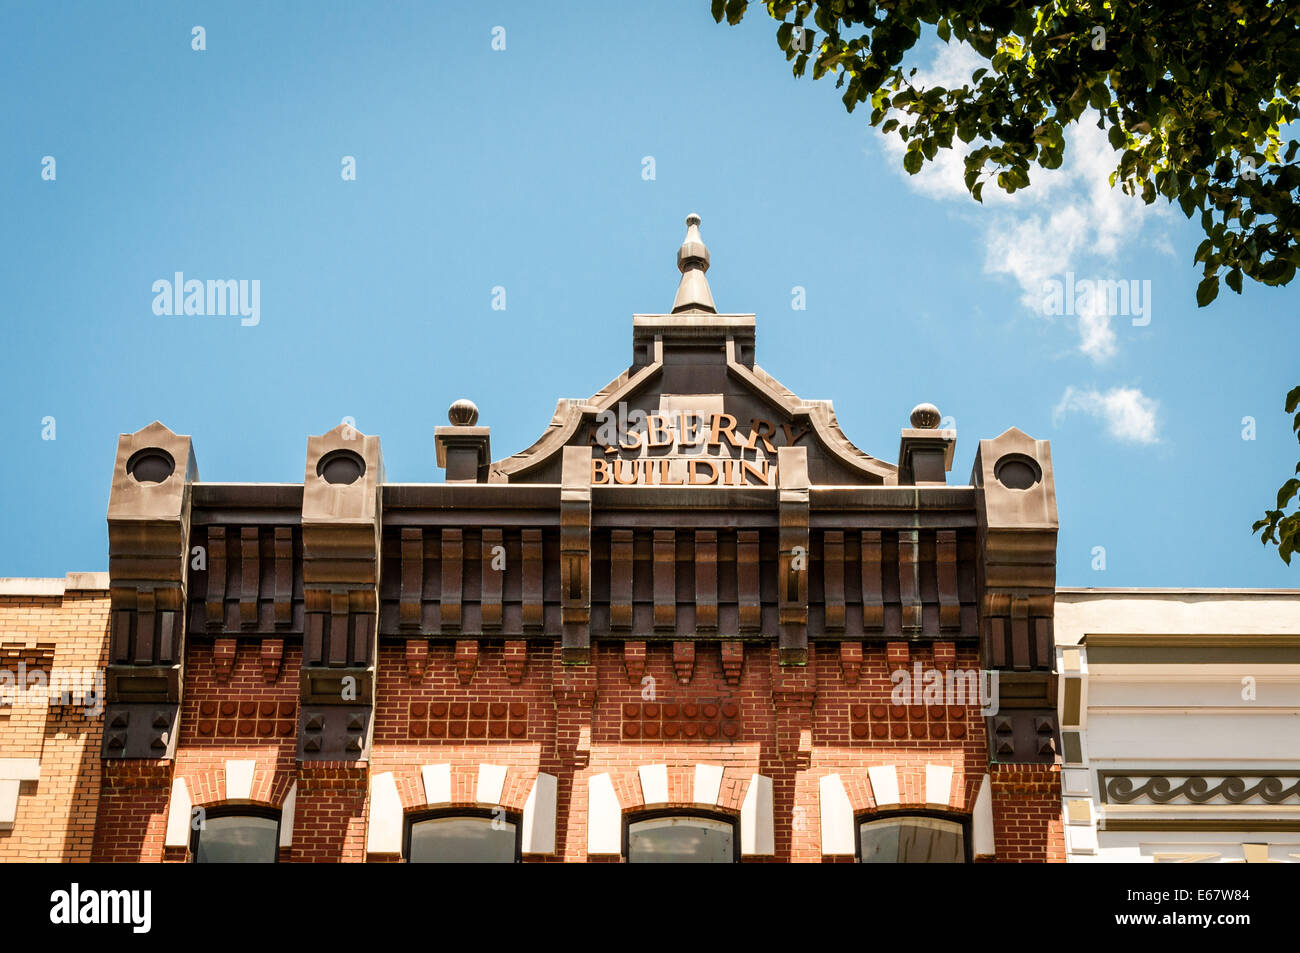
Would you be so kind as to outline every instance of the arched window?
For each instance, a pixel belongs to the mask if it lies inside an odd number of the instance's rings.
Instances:
[[[861,821],[858,828],[859,848],[859,860],[863,863],[963,863],[968,861],[966,828],[963,822],[945,817],[930,815],[897,815],[869,818]]]
[[[625,857],[629,863],[737,863],[739,858],[739,840],[735,820],[710,815],[663,812],[639,815],[628,820],[625,827]]]
[[[280,815],[278,811],[243,805],[206,810],[191,837],[191,854],[194,863],[275,863],[278,859]]]
[[[520,861],[521,835],[519,817],[500,810],[460,810],[418,815],[407,820],[405,855],[409,863],[514,863]]]

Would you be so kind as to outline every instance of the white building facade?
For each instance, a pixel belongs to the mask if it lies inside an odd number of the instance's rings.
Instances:
[[[1063,812],[1068,862],[1300,862],[1300,590],[1059,589],[1056,597],[1055,628],[1062,755]]]

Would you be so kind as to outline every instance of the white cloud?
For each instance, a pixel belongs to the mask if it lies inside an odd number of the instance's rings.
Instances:
[[[1158,205],[1149,206],[1108,183],[1118,158],[1104,134],[1086,114],[1083,120],[1066,128],[1065,163],[1057,170],[1031,169],[1031,186],[1008,196],[991,180],[981,193],[987,212],[983,218],[986,273],[1011,277],[1020,287],[1022,305],[1040,314],[1045,282],[1072,271],[1085,278],[1126,279],[1143,277],[1115,271],[1122,252],[1134,244],[1151,218],[1168,216],[1168,210]],[[893,133],[883,140],[887,158],[914,190],[933,199],[961,202],[965,208],[976,208],[964,185],[964,155],[970,147],[955,140],[953,150],[942,150],[913,177],[901,169],[905,145]],[[968,83],[973,70],[987,64],[969,47],[954,43],[942,45],[930,68],[918,71],[913,81],[921,88],[936,84],[951,87]],[[1094,307],[1080,310],[1077,316],[1078,350],[1095,362],[1103,362],[1116,354],[1117,342],[1110,316]],[[1167,237],[1147,237],[1145,243],[1167,248]]]
[[[907,146],[895,132],[883,137],[883,145],[894,169],[904,176],[910,187],[928,197],[939,200],[957,200],[967,203],[973,202],[964,183],[966,151],[979,145],[979,141],[966,144],[955,138],[951,149],[939,149],[934,159],[925,162],[915,175],[908,175],[901,164]],[[920,69],[911,80],[917,89],[925,89],[936,85],[951,88],[969,84],[974,70],[987,67],[988,63],[968,46],[956,42],[942,47],[928,69]],[[1020,203],[1024,192],[1008,194],[990,183],[981,196],[986,207]]]
[[[1084,353],[1095,361],[1100,362],[1112,357],[1116,352],[1116,336],[1112,327],[1107,298],[1103,295],[1091,295],[1086,302],[1083,310],[1078,312],[1079,331],[1081,339],[1080,348]]]
[[[1061,262],[1075,258],[1087,232],[1087,217],[1081,209],[1073,205],[1066,205],[1051,212],[1045,223],[1040,215],[1033,214],[1018,220],[1011,216],[999,216],[986,224],[986,249],[985,272],[1008,275],[1016,280],[1022,291],[1021,301],[1028,308],[1038,310],[1043,299],[1045,282],[1062,274]]]
[[[988,62],[969,45],[959,42],[944,44],[928,69],[918,71],[914,79],[915,85],[922,88],[939,85],[951,88],[961,86],[971,82],[972,73],[979,68],[988,68]]]
[[[1157,422],[1158,402],[1146,396],[1137,388],[1114,387],[1104,393],[1094,389],[1081,389],[1068,386],[1054,410],[1054,422],[1058,423],[1067,413],[1080,411],[1105,422],[1107,431],[1118,440],[1129,443],[1148,444],[1158,443]]]

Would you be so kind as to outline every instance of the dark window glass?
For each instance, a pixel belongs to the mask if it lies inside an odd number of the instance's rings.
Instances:
[[[414,863],[512,863],[516,861],[517,829],[515,822],[490,817],[448,816],[428,819],[412,823],[408,861]]]
[[[954,821],[937,818],[912,816],[866,821],[860,825],[861,863],[965,863],[964,831],[962,825]]]
[[[207,818],[197,834],[197,844],[195,848],[195,863],[273,863],[277,861],[279,821],[273,817],[250,815],[227,815]]]
[[[634,863],[735,863],[735,825],[730,822],[701,817],[679,816],[654,818],[630,822],[628,832],[628,861]]]

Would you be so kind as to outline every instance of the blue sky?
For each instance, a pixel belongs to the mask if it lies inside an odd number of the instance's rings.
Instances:
[[[498,459],[529,445],[547,425],[558,397],[588,397],[629,364],[632,314],[670,309],[685,213],[697,211],[713,258],[709,279],[720,311],[758,314],[758,363],[802,397],[833,399],[843,430],[865,451],[892,460],[912,405],[931,400],[959,431],[952,483],[967,483],[977,441],[1014,425],[1052,443],[1061,524],[1060,585],[1296,587],[1300,581],[1248,528],[1295,466],[1297,447],[1281,402],[1299,375],[1294,289],[1249,288],[1197,310],[1192,254],[1200,235],[1179,213],[1144,208],[1105,187],[1103,154],[1085,129],[1059,172],[1012,200],[977,205],[954,188],[951,162],[908,180],[895,147],[841,105],[832,81],[793,80],[761,7],[735,29],[711,21],[708,0],[646,4],[198,3],[6,5],[0,9],[0,165],[5,347],[0,352],[8,465],[0,476],[0,576],[43,576],[107,568],[105,514],[117,436],[157,419],[192,437],[205,481],[302,481],[306,439],[351,415],[361,431],[380,434],[389,481],[437,482],[432,431],[458,396],[476,401]],[[242,327],[238,317],[155,316],[152,283],[180,271],[188,277],[260,281],[260,323]],[[1042,315],[1043,281],[1082,277],[1150,281],[1149,324],[1122,314]],[[927,68],[938,77],[966,67],[961,50],[944,49]],[[493,287],[506,288],[506,311],[491,309]],[[191,49],[193,26],[205,28],[206,50]],[[340,176],[347,155],[356,157],[356,181]],[[43,156],[55,157],[55,180],[42,179]],[[495,26],[505,27],[505,51],[491,49]],[[792,308],[794,287],[806,289],[806,311]],[[1105,547],[1106,570],[1092,569],[1096,546]],[[1243,417],[1255,418],[1254,440],[1243,439]]]

